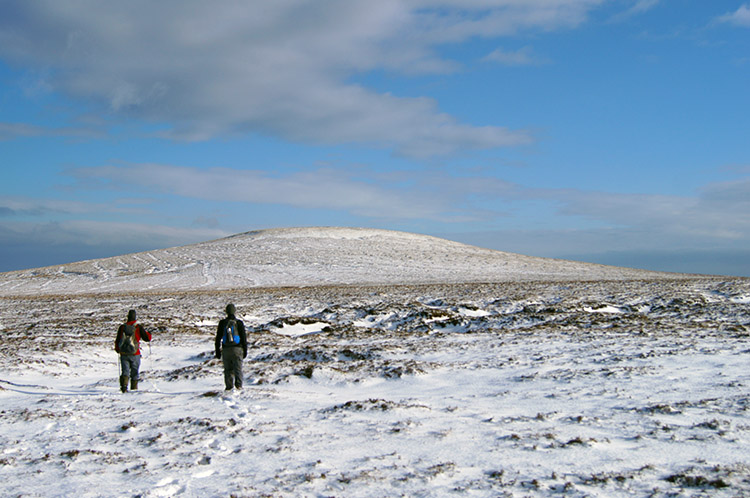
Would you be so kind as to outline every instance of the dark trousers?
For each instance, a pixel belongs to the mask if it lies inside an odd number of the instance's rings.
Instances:
[[[224,369],[225,388],[230,391],[233,387],[242,388],[243,382],[242,368],[243,350],[241,347],[227,347],[222,349],[222,357]]]
[[[139,380],[139,369],[141,361],[141,355],[120,355],[120,362],[122,370],[121,372],[121,376],[128,377],[133,380]]]

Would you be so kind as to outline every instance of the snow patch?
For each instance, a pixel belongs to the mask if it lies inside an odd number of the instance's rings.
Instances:
[[[322,333],[329,325],[329,324],[321,322],[315,322],[313,323],[308,323],[284,324],[280,327],[271,328],[271,332],[282,335],[297,337],[306,335]]]
[[[584,311],[590,313],[605,313],[614,314],[625,313],[622,309],[618,307],[610,305],[605,305],[597,307],[584,307]]]

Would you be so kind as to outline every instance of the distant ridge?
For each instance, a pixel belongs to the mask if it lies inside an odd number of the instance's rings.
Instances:
[[[0,274],[0,296],[183,291],[271,287],[338,285],[375,285],[531,281],[620,280],[679,278],[687,275],[665,273],[527,256],[476,247],[430,236],[395,231],[355,228],[318,227],[273,229],[248,232],[197,244],[35,269]]]

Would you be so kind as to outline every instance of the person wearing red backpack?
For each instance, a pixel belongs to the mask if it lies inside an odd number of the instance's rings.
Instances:
[[[138,386],[140,362],[141,362],[141,354],[139,344],[141,339],[149,343],[152,338],[151,334],[140,325],[136,323],[136,310],[129,310],[126,323],[119,326],[115,342],[115,350],[120,356],[120,362],[121,370],[119,379],[120,383],[120,388],[123,393],[127,392],[128,388],[128,379],[130,379],[130,390],[137,390]]]
[[[221,358],[223,363],[224,370],[225,390],[231,390],[234,388],[241,389],[243,384],[242,361],[247,355],[247,342],[244,324],[241,320],[236,318],[236,307],[231,303],[226,306],[226,310],[227,317],[220,321],[217,330],[215,341],[215,354],[217,359]]]

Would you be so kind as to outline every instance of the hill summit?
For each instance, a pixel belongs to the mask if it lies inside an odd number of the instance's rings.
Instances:
[[[340,285],[385,285],[528,281],[624,280],[676,277],[671,274],[528,256],[481,248],[430,236],[387,230],[352,228],[320,227],[272,229],[248,232],[203,243],[41,268],[0,274],[0,295],[18,295],[190,291],[269,287]]]

